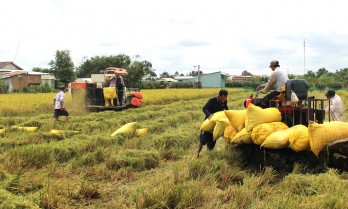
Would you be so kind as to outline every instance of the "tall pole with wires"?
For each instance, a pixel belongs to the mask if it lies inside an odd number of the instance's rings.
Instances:
[[[305,68],[306,70],[305,65],[305,39],[303,43],[304,45],[304,74],[306,74],[306,71]]]

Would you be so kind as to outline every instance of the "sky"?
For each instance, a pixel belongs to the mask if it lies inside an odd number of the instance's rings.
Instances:
[[[69,50],[75,66],[81,65],[86,58],[124,54],[135,60],[146,60],[151,62],[157,75],[166,72],[173,74],[177,71],[185,74],[196,69],[198,65],[203,73],[222,71],[231,75],[240,75],[245,69],[255,75],[268,75],[272,72],[268,67],[271,60],[279,60],[281,67],[291,74],[300,75],[310,70],[315,71],[323,67],[332,72],[348,67],[348,13],[343,0],[262,0],[246,0],[242,1],[228,0],[116,0],[10,0],[0,0],[1,9],[0,16],[1,31],[0,46],[0,61],[13,61],[27,71],[35,67],[48,68],[48,63],[53,60],[57,50]]]

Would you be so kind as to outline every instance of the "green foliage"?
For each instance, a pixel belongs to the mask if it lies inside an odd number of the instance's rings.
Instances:
[[[91,74],[100,74],[100,71],[105,69],[109,67],[115,67],[127,69],[129,66],[131,62],[131,60],[129,56],[124,54],[118,54],[120,55],[112,56],[96,56],[88,59],[86,58],[85,60],[76,70],[77,77],[82,78],[91,77]]]
[[[143,89],[159,89],[160,87],[160,83],[155,81],[142,81],[141,84],[140,88]]]
[[[160,73],[160,78],[174,78],[174,76],[169,74],[168,72],[164,71],[161,75]],[[193,70],[192,72],[194,72]]]
[[[318,70],[316,74],[317,77],[320,77],[326,74],[330,74],[329,73],[325,68],[322,68],[318,69]]]
[[[191,82],[174,82],[170,84],[170,87],[173,88],[193,88],[195,87],[195,83]]]
[[[28,93],[49,93],[54,91],[49,84],[45,83],[44,85],[39,85],[41,86],[35,85],[33,85],[29,86],[23,90],[23,92]]]
[[[2,80],[0,80],[0,94],[7,93],[8,93],[9,88],[8,90],[9,87],[8,84],[7,84]]]
[[[152,65],[150,62],[146,61],[136,61],[132,63],[131,64],[127,69],[128,73],[128,75],[124,77],[124,79],[126,86],[131,87],[140,87],[142,82],[142,78],[146,75],[153,75],[151,74],[155,72],[152,71]]]
[[[49,73],[53,73],[53,70],[51,69],[45,68],[35,67],[31,70],[35,72]]]
[[[252,73],[248,72],[249,71],[244,70],[241,75],[244,76],[252,76]]]
[[[66,85],[70,82],[74,80],[75,76],[74,69],[74,64],[71,57],[70,52],[71,51],[67,50],[61,51],[57,50],[55,55],[55,59],[50,61],[49,65],[50,65],[53,72],[56,78],[57,79],[61,82]]]

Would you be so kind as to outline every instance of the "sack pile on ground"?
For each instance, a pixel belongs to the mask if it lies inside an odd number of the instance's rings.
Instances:
[[[143,128],[139,129],[137,128],[138,126],[137,122],[131,122],[122,126],[110,135],[113,137],[117,136],[118,135],[122,135],[131,137],[136,136],[145,136],[147,135],[149,131],[148,128]]]
[[[290,128],[286,124],[281,122],[281,114],[277,108],[269,108],[263,109],[252,104],[250,104],[247,110],[227,110],[218,112],[210,119],[205,120],[201,126],[200,131],[204,131],[213,132],[214,140],[217,140],[222,135],[227,143],[244,144],[257,144],[264,148],[275,149],[290,148],[295,151],[298,152],[310,149],[317,155],[329,143],[341,139],[348,138],[348,123],[335,121],[330,122],[326,122],[323,124],[311,123],[308,128],[303,125],[296,125]]]

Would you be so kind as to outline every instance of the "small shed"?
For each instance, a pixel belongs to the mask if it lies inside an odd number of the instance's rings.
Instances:
[[[202,88],[225,88],[225,81],[228,77],[228,75],[223,73],[222,74],[220,70],[219,72],[208,73],[206,74],[202,74],[200,79]]]
[[[189,76],[178,76],[173,78],[179,82],[191,82],[193,83],[198,81],[197,77]]]
[[[55,77],[53,74],[45,73],[46,74],[41,74],[41,84],[43,85],[47,84],[53,89],[55,89],[56,78]]]

